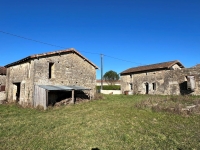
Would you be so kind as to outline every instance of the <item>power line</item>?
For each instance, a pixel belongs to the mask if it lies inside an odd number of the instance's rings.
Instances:
[[[66,49],[66,47],[61,46],[57,45],[44,42],[29,38],[18,35],[11,33],[0,30],[1,33],[5,34],[19,38],[35,42],[42,44],[51,46],[55,47],[62,48]],[[132,63],[142,65],[146,65],[144,64],[135,62],[127,60],[126,60],[119,58],[118,58],[111,56],[103,54],[91,52],[79,50],[81,52],[88,53],[96,55],[98,55],[103,56],[101,55],[108,57],[113,58],[111,59],[116,59],[122,61]]]
[[[17,37],[23,39],[35,42],[47,45],[55,47],[63,48],[66,49],[66,47],[56,45],[44,42],[40,41],[25,37],[10,33],[3,31],[0,30],[0,32],[8,35]],[[80,51],[83,52],[92,54],[101,55],[98,53],[88,52],[86,51]]]
[[[144,64],[131,61],[118,58],[111,56],[107,55],[103,55],[107,57],[108,57],[119,60],[123,61],[137,64],[142,65],[146,65]]]
[[[13,36],[24,39],[31,41],[32,41],[43,44],[53,46],[53,47],[66,48],[61,46],[60,46],[47,43],[36,40],[28,38],[14,34],[6,32],[0,30],[0,32],[5,34]]]

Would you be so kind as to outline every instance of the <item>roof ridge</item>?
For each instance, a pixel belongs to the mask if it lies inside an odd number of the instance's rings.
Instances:
[[[134,72],[138,72],[150,70],[160,69],[169,68],[175,64],[178,63],[178,64],[181,68],[185,68],[184,67],[180,62],[181,61],[175,60],[174,61],[170,61],[158,63],[152,64],[141,66],[134,67],[127,69],[119,74],[124,74]]]
[[[37,54],[31,55],[21,59],[12,63],[6,65],[5,67],[9,67],[20,63],[28,60],[37,58],[51,55],[59,54],[69,52],[73,52],[75,53],[84,59],[93,66],[97,69],[98,69],[98,67],[88,59],[85,57],[74,48],[67,48],[69,49],[60,50],[49,52]]]

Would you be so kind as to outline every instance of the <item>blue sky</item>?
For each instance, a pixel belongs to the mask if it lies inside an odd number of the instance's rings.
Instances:
[[[180,60],[185,67],[192,67],[200,62],[200,0],[55,0],[16,0],[0,0],[0,31],[6,32],[36,40],[51,44],[61,46],[55,47],[19,38],[0,32],[0,67],[33,54],[36,54],[58,50],[65,48],[74,48],[94,63],[100,68],[100,54],[105,54],[104,59],[104,73],[109,70],[113,70],[119,73],[131,67],[174,60]],[[97,69],[97,77],[99,80],[101,71]],[[118,59],[127,60],[122,61]],[[113,57],[120,59],[110,58]]]

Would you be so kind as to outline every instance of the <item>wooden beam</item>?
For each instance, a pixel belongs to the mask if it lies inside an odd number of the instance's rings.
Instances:
[[[46,90],[46,104],[44,108],[46,110],[48,106],[48,95],[49,93],[48,92],[50,91]]]
[[[74,98],[74,90],[72,90],[72,103],[74,104],[75,103]]]

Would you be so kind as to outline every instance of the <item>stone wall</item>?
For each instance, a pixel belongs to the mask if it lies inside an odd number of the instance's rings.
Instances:
[[[121,91],[122,90],[100,90],[100,93],[105,94],[112,94],[110,95],[114,94],[115,95],[122,94]]]
[[[76,54],[71,53],[69,54],[57,56],[59,55],[46,58],[42,58],[34,61],[35,71],[34,84],[37,85],[74,85],[86,87],[92,89],[92,96],[94,96],[95,87],[96,81],[96,70],[94,66],[93,66]],[[52,78],[49,78],[49,64],[53,62]]]
[[[1,87],[1,86],[5,86],[6,84],[6,75],[0,75],[0,89]],[[5,91],[0,91],[0,100],[5,100],[6,99],[6,95]]]
[[[168,87],[168,72],[170,71],[160,70],[162,71],[146,72],[136,74],[128,75],[122,75],[121,78],[121,89],[123,94],[124,92],[125,91],[133,91],[133,93],[142,94],[146,94],[146,85],[148,82],[148,94],[169,94]],[[153,86],[154,82],[156,85],[155,90],[153,90]],[[131,83],[132,85],[132,90],[131,87]]]
[[[173,70],[164,70],[149,72],[145,72],[136,74],[128,75],[121,75],[121,85],[122,93],[124,93],[124,91],[133,91],[133,93],[147,94],[153,94],[170,95],[189,94],[200,95],[200,69],[196,68],[187,68],[189,69]],[[195,91],[191,91],[187,89],[187,78],[185,78],[189,75],[194,75],[195,77],[196,87]]]
[[[4,92],[0,92],[0,101],[5,100],[6,100],[6,95],[5,90]]]
[[[27,105],[28,104],[33,105],[34,87],[36,85],[74,85],[86,87],[91,89],[91,96],[93,97],[95,92],[96,76],[96,71],[95,67],[90,64],[90,63],[74,53],[70,53],[68,54],[56,55],[48,57],[44,57],[32,60],[29,62],[14,66],[8,68],[7,73],[7,89],[8,93],[7,98],[8,96],[9,101],[16,101],[16,95],[17,87],[20,88],[20,96],[19,103],[23,105]],[[89,93],[89,91],[85,91],[83,92]],[[49,76],[51,72],[51,77]],[[20,85],[17,84],[20,83]]]
[[[34,60],[27,62],[14,66],[7,68],[7,76],[6,81],[7,79],[6,85],[7,97],[8,101],[13,102],[11,101],[20,101],[18,102],[22,105],[31,105],[33,104],[32,100],[33,92],[33,87],[34,69]],[[17,93],[21,95],[19,95],[20,99],[18,100],[17,99]],[[20,91],[17,91],[17,89],[20,89]]]
[[[6,85],[6,75],[0,75],[0,85]]]

